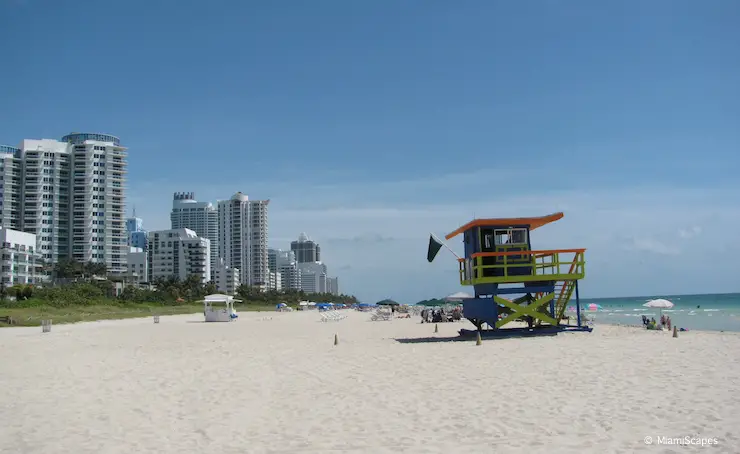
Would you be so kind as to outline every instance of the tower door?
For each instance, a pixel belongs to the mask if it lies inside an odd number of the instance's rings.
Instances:
[[[506,229],[497,229],[494,231],[495,245],[495,252],[506,252],[529,251],[527,236],[528,238],[528,229],[524,228],[510,228]],[[506,255],[505,263],[518,263],[529,262],[530,258],[529,254]]]
[[[531,254],[513,254],[514,252],[529,251],[528,232],[528,228],[509,228],[505,229],[496,229],[494,233],[496,241],[496,252],[509,253],[499,258],[502,265],[505,265],[505,272],[507,276],[511,276],[528,275],[532,274],[532,265],[533,262]]]
[[[480,232],[481,252],[511,253],[522,251],[529,251],[528,228],[524,227],[488,228],[483,227]],[[532,258],[530,254],[509,254],[500,256],[482,257],[483,277],[510,276],[527,275],[532,274]]]

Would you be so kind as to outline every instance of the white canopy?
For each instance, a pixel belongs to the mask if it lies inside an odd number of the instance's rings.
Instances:
[[[674,307],[674,305],[671,301],[664,299],[653,299],[642,305],[645,307],[656,308],[661,308],[661,309]]]
[[[473,296],[467,293],[463,292],[456,292],[444,298],[446,300],[444,301],[452,302],[456,302],[460,301],[464,299],[473,298]]]
[[[227,303],[236,301],[241,302],[241,300],[235,300],[233,296],[228,295],[224,294],[211,294],[213,295],[208,295],[204,297],[204,302],[211,302],[209,303],[218,302]]]

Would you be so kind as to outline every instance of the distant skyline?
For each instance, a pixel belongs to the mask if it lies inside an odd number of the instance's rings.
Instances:
[[[16,145],[24,138],[60,138],[71,131],[113,133],[130,149],[127,216],[135,207],[147,230],[168,228],[173,192],[192,191],[198,200],[217,202],[241,191],[253,199],[270,199],[270,247],[288,249],[302,231],[319,243],[330,274],[339,276],[341,290],[370,302],[389,297],[406,303],[460,291],[455,259],[444,249],[432,265],[425,260],[429,232],[442,236],[474,217],[538,216],[564,210],[565,218],[532,233],[534,248],[587,248],[582,297],[738,292],[737,261],[740,242],[733,229],[740,223],[740,26],[740,1],[541,1],[441,0],[350,2],[339,0],[264,2],[91,1],[0,0],[0,54],[5,58],[0,84],[0,144]],[[458,238],[449,244],[461,253]]]

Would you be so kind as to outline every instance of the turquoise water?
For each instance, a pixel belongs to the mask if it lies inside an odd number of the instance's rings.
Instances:
[[[641,316],[655,317],[657,321],[660,316],[660,309],[646,308],[641,305],[652,299],[663,298],[674,303],[674,307],[670,309],[664,309],[663,313],[671,317],[673,325],[691,330],[735,331],[740,332],[740,294],[732,294],[696,295],[661,295],[640,297],[581,299],[581,307],[587,309],[588,305],[594,303],[599,305],[603,308],[596,311],[584,311],[598,323],[641,325],[642,321]],[[576,306],[573,298],[568,306]]]

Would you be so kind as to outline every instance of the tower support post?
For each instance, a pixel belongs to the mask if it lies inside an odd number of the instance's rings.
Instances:
[[[576,302],[577,320],[577,325],[580,329],[581,325],[581,317],[580,304],[579,291],[578,280],[576,280],[575,283]]]

